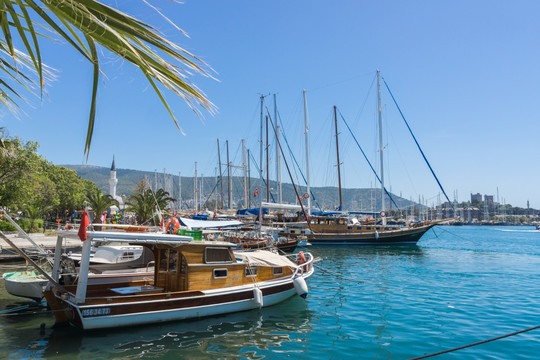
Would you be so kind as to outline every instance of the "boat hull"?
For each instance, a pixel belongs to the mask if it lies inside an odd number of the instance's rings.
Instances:
[[[340,233],[316,233],[307,235],[308,242],[314,245],[398,245],[415,245],[426,232],[434,226],[432,225],[428,225],[415,228],[408,228],[397,230],[376,232]]]
[[[55,310],[61,311],[56,320],[63,319],[85,330],[126,326],[132,326],[197,318],[248,310],[275,305],[297,294],[292,278],[285,281],[274,282],[270,284],[256,284],[262,292],[262,305],[257,301],[253,285],[207,291],[194,291],[183,294],[170,294],[166,297],[162,294],[154,294],[142,297],[114,297],[111,301],[98,304],[76,304],[70,300],[58,296],[49,290],[44,293],[49,304],[54,304]]]
[[[3,277],[6,291],[10,294],[14,296],[29,298],[35,301],[40,301],[43,297],[43,289],[49,281],[40,274],[35,271],[27,271],[23,272],[4,273]]]

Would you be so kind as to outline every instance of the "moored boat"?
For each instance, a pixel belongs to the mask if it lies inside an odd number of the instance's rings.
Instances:
[[[292,237],[304,237],[310,244],[317,245],[386,245],[390,244],[401,245],[413,245],[417,243],[424,234],[434,226],[448,220],[435,221],[416,223],[405,226],[391,225],[380,225],[356,223],[352,224],[347,219],[342,217],[320,216],[313,216],[310,220],[309,226],[305,223],[300,226],[292,227],[287,229],[287,234]]]
[[[190,237],[166,234],[89,232],[83,246],[83,256],[77,284],[63,285],[58,283],[60,276],[59,271],[53,271],[52,280],[45,291],[45,296],[49,305],[54,312],[57,323],[69,323],[84,329],[90,329],[137,325],[194,318],[247,310],[276,304],[296,294],[306,297],[308,289],[305,281],[313,272],[313,255],[305,253],[299,265],[284,256],[264,250],[240,253],[233,253],[235,244],[215,241],[195,241]],[[96,286],[88,282],[89,255],[91,242],[112,239],[123,242],[145,246],[153,251],[156,261],[153,279]],[[73,233],[59,232],[58,244],[67,236],[73,236]],[[60,258],[55,257],[55,269],[59,268]]]

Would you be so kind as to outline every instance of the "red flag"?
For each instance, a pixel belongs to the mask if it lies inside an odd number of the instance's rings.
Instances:
[[[255,198],[258,194],[258,188],[256,188],[254,192],[254,196]]]
[[[78,235],[81,240],[81,241],[85,241],[87,238],[87,233],[86,231],[89,224],[89,219],[87,214],[86,209],[85,209],[82,216],[80,226],[78,233]]]

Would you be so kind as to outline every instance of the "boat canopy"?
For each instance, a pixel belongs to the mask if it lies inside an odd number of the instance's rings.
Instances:
[[[253,215],[258,216],[259,214],[260,209],[258,208],[249,208],[247,209],[238,209],[237,211],[237,215]],[[263,214],[268,214],[268,208],[263,208]]]
[[[192,236],[187,236],[149,232],[140,232],[135,233],[125,232],[120,232],[88,231],[86,237],[92,241],[105,242],[109,241],[117,243],[142,244],[158,244],[177,245],[190,243],[191,244],[196,244],[207,245],[209,242],[201,241],[194,241]],[[78,238],[78,231],[59,231],[58,236],[62,238]],[[217,244],[227,246],[233,246],[235,245],[227,242],[212,242],[212,244]]]
[[[187,218],[179,217],[180,222],[190,230],[195,229],[209,229],[214,228],[235,227],[244,225],[243,223],[237,220],[215,220],[217,221],[209,220],[198,220]]]
[[[235,252],[236,259],[240,259],[245,262],[252,266],[264,266],[285,267],[289,267],[295,269],[297,268],[297,265],[284,256],[274,253],[267,251],[256,250],[251,252]]]
[[[301,211],[302,211],[302,207],[300,205],[290,204],[281,204],[265,202],[262,202],[262,207],[265,208],[282,210]]]

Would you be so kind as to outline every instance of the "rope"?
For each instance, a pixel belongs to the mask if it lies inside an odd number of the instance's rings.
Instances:
[[[340,111],[340,115],[342,119],[349,131],[360,150],[364,157],[380,184],[382,184],[382,182],[380,178],[367,157],[365,153],[360,145],[351,129],[343,116]],[[399,211],[401,211],[399,207],[396,203],[391,195],[387,190],[386,187],[383,187],[384,191],[389,198]]]
[[[420,152],[428,167],[447,200],[453,209],[453,205],[446,193],[442,185],[436,175],[419,144],[402,112],[389,87],[383,77],[383,81],[391,97],[407,127],[412,137]]]
[[[447,353],[452,352],[470,347],[498,340],[508,337],[523,333],[530,331],[535,330],[540,328],[540,326],[535,326],[530,328],[518,331],[500,336],[485,340],[466,345],[446,350],[413,358],[408,360],[414,360],[423,359],[436,356]]]
[[[46,301],[44,300],[40,302],[36,302],[25,305],[20,306],[0,311],[0,315],[14,315],[11,313],[14,313],[25,310],[31,307],[42,306],[42,307],[46,307]],[[29,313],[24,313],[25,316]],[[22,313],[18,315],[23,315]],[[36,312],[32,313],[35,314]]]

